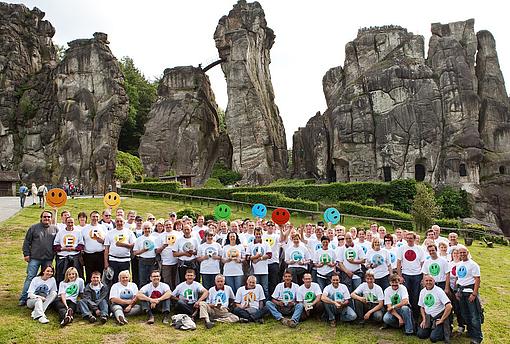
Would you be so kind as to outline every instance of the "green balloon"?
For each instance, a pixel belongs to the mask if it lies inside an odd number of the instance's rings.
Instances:
[[[228,205],[224,204],[219,204],[219,205],[215,207],[214,212],[215,218],[218,220],[227,220],[230,218],[231,214],[231,209]]]

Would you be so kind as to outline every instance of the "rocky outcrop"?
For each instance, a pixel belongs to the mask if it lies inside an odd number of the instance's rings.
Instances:
[[[223,61],[221,66],[226,78],[228,98],[228,105],[226,111],[226,122],[227,132],[233,147],[232,167],[242,174],[244,182],[263,184],[286,175],[288,161],[284,127],[277,107],[274,102],[274,94],[269,70],[270,58],[270,50],[274,42],[275,36],[273,32],[267,25],[263,9],[258,2],[250,3],[240,0],[227,15],[221,18],[215,32],[214,37],[220,57]]]
[[[177,174],[196,175],[194,184],[201,184],[206,181],[218,156],[228,155],[230,151],[228,137],[224,136],[220,139],[218,123],[218,109],[207,75],[199,68],[188,66],[166,69],[158,89],[159,99],[152,107],[148,115],[148,120],[145,126],[145,133],[142,137],[139,152],[146,173],[150,176],[161,176],[171,170]]]

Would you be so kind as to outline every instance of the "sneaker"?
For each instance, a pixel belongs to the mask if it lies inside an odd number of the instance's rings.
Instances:
[[[290,328],[296,328],[298,324],[298,323],[293,320],[289,320],[288,325]]]
[[[149,316],[147,322],[147,324],[154,324],[154,316]]]
[[[91,315],[88,317],[89,324],[90,323],[95,323],[97,321],[96,317],[95,317]]]
[[[127,322],[125,318],[123,318],[125,317],[121,315],[117,320],[118,324],[121,325],[127,324]]]
[[[214,323],[209,321],[210,322],[206,322],[205,325],[207,329],[210,329],[214,327],[215,325]]]
[[[390,329],[388,328],[390,328],[388,324],[384,323],[383,324],[380,328],[380,330]]]
[[[249,323],[249,320],[245,318],[239,318],[239,323]]]
[[[255,321],[255,322],[259,324],[264,324],[264,319],[262,318],[260,318]]]
[[[67,325],[71,322],[71,317],[67,316],[65,316],[63,320],[62,320],[60,324],[62,328],[63,327]]]
[[[169,324],[169,317],[166,313],[163,317],[162,323],[165,324]]]
[[[457,333],[460,335],[462,335],[464,333],[465,329],[465,327],[463,326],[459,326],[457,329]]]
[[[330,328],[331,327],[336,327],[336,320],[333,320],[329,321]]]
[[[72,308],[68,308],[66,312],[66,316],[73,317],[74,313]]]
[[[288,326],[289,319],[288,319],[284,317],[280,319],[280,321],[282,324],[283,325]]]
[[[41,316],[38,320],[41,324],[45,324],[49,323],[49,321],[45,316]]]
[[[20,300],[18,304],[19,307],[23,307],[26,306],[27,302],[26,304],[26,301],[22,300]]]
[[[103,324],[105,324],[107,321],[107,316],[104,315],[99,318],[100,319],[100,323]]]

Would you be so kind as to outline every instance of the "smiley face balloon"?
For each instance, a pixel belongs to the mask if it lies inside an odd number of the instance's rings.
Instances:
[[[67,196],[66,192],[62,189],[58,188],[54,188],[54,189],[49,190],[47,194],[46,195],[46,201],[48,205],[54,208],[58,208],[63,206],[65,205],[67,200]]]
[[[276,208],[272,213],[272,221],[279,225],[283,225],[287,223],[288,222],[290,218],[290,214],[288,210],[284,208]]]
[[[267,209],[265,205],[263,204],[257,203],[259,204],[255,204],[252,208],[252,215],[257,218],[263,218],[265,217],[267,213]]]
[[[214,212],[215,218],[218,220],[228,220],[230,217],[231,213],[231,209],[228,205],[224,204],[219,204],[219,205],[215,207]]]
[[[103,201],[104,205],[108,208],[115,208],[119,206],[121,202],[120,196],[115,192],[110,192],[104,195]]]
[[[335,208],[329,208],[325,210],[324,215],[324,219],[325,221],[333,224],[334,225],[338,223],[340,221],[341,217],[340,212]]]

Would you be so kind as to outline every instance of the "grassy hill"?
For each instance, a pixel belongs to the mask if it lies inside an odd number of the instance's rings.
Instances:
[[[190,332],[182,332],[161,324],[146,325],[144,316],[132,317],[128,326],[120,327],[110,320],[106,325],[91,325],[77,318],[73,324],[63,329],[59,327],[57,314],[53,311],[48,312],[51,323],[44,326],[30,319],[30,310],[16,306],[25,275],[26,264],[22,258],[21,247],[25,231],[29,225],[39,221],[40,208],[28,207],[10,219],[0,224],[0,230],[3,235],[3,241],[0,247],[0,343],[167,343],[171,342],[188,343],[253,343],[257,342],[272,343],[378,343],[425,343],[415,337],[406,337],[396,330],[381,331],[375,325],[339,325],[336,329],[332,329],[325,323],[320,323],[314,320],[304,322],[295,329],[287,328],[273,320],[267,320],[264,325],[248,324],[219,324],[211,330],[206,330],[200,322],[196,331]],[[492,249],[485,247],[481,242],[475,242],[471,248],[471,252],[475,260],[480,264],[482,272],[481,295],[485,305],[485,323],[483,329],[486,343],[507,343],[510,336],[510,329],[508,325],[510,317],[510,281],[507,276],[510,271],[510,248],[498,244]],[[122,206],[125,210],[134,209],[143,215],[149,211],[158,217],[167,217],[168,211],[176,211],[191,205],[164,200],[154,200],[138,198],[122,200]],[[103,209],[102,199],[71,199],[66,206],[74,216],[80,211],[88,212]],[[233,208],[233,218],[244,218],[251,215],[250,209],[239,210]],[[196,203],[192,206],[201,208],[208,213],[212,213],[215,204],[208,205]],[[309,218],[293,216],[291,220],[298,224],[310,221]],[[470,343],[466,337],[454,339],[453,343]],[[360,225],[359,221],[348,219],[346,225]]]

